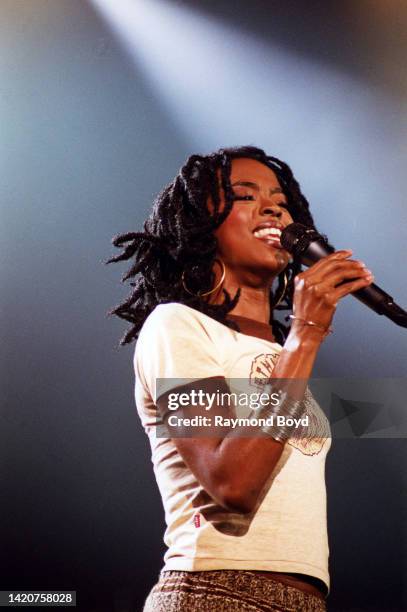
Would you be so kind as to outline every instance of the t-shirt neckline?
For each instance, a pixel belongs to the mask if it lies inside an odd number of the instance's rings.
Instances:
[[[269,343],[281,350],[283,346],[276,341],[269,338],[264,335],[255,335],[241,331],[234,330],[217,320],[204,313],[181,302],[174,302],[172,303],[184,307],[185,307],[211,320],[213,323],[221,325],[234,332],[247,337],[256,337]],[[258,321],[237,315],[233,315],[229,315],[229,317],[249,321],[257,326],[265,327],[269,327],[269,325]]]
[[[262,322],[246,317],[240,315],[228,314],[226,317],[236,322],[243,331],[244,334],[260,338],[268,341],[274,344],[276,344],[271,325],[266,323]]]

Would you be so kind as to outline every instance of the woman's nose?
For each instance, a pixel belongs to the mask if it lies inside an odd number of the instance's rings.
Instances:
[[[270,203],[264,203],[261,207],[260,214],[263,215],[272,215],[278,218],[282,217],[282,212],[278,205],[274,205]]]

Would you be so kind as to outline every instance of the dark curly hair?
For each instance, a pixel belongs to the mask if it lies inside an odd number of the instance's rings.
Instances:
[[[230,182],[231,161],[236,158],[249,158],[259,161],[274,171],[287,198],[290,213],[295,221],[315,228],[308,204],[289,166],[279,159],[269,156],[262,150],[253,146],[224,148],[208,155],[192,155],[180,169],[178,175],[156,197],[151,214],[145,222],[143,232],[131,232],[115,236],[112,240],[113,246],[124,249],[122,253],[109,259],[105,263],[118,262],[134,258],[134,263],[122,278],[122,282],[138,277],[130,285],[134,288],[126,300],[109,311],[107,315],[115,315],[133,324],[119,342],[122,346],[136,339],[145,320],[158,304],[173,302],[183,303],[235,329],[239,329],[235,322],[227,319],[227,315],[239,301],[240,288],[233,298],[225,289],[223,303],[215,305],[187,292],[182,281],[183,271],[187,276],[189,289],[195,293],[208,291],[213,285],[214,279],[213,266],[217,250],[217,240],[213,232],[227,217],[233,205],[234,197]],[[280,273],[276,290],[269,293],[272,312],[270,323],[277,341],[283,343],[289,331],[288,326],[273,318],[273,304],[277,303],[284,289],[284,275]],[[287,266],[288,283],[283,299],[276,310],[291,310],[294,287],[293,280],[301,269],[301,264],[294,261]],[[219,170],[225,202],[224,209],[220,210]],[[207,205],[208,197],[212,198],[213,210],[209,210]]]

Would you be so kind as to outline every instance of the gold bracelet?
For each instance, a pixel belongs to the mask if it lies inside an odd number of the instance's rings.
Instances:
[[[333,333],[333,329],[331,326],[327,327],[325,327],[320,324],[314,322],[310,320],[306,320],[302,318],[293,315],[289,315],[289,318],[295,320],[301,321],[304,325],[314,326],[320,329],[321,329],[325,332],[324,337],[331,333]]]

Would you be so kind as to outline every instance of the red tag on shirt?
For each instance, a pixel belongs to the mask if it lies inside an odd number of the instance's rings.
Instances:
[[[200,515],[199,513],[194,515],[194,523],[196,528],[199,528],[200,526]]]

